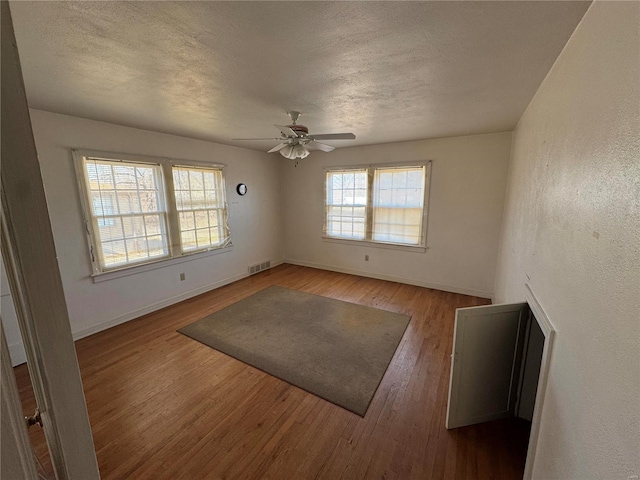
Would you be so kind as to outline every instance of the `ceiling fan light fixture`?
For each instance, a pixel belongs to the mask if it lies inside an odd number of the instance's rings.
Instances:
[[[309,155],[310,153],[303,145],[299,144],[293,148],[293,152],[295,153],[295,158],[298,158],[303,159]]]
[[[309,134],[309,130],[307,126],[296,124],[301,112],[293,111],[288,112],[292,123],[288,125],[274,125],[280,132],[280,136],[275,138],[236,138],[230,140],[275,140],[281,143],[267,151],[273,153],[277,152],[284,157],[295,161],[296,166],[300,159],[306,158],[310,153],[308,146],[312,149],[327,152],[333,151],[336,147],[322,143],[316,140],[352,140],[356,138],[353,133],[345,133]]]
[[[279,150],[279,152],[282,156],[286,158],[293,159],[295,158],[295,154],[293,152],[294,147],[292,145],[288,145],[283,148]]]
[[[308,156],[310,153],[304,146],[300,144],[294,145],[288,145],[278,151],[283,157],[294,160],[295,159],[302,159]]]

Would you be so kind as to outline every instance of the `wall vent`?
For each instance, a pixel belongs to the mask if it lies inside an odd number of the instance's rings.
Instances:
[[[248,267],[248,271],[250,275],[252,275],[262,271],[270,268],[270,260],[267,260],[267,261],[257,264]]]

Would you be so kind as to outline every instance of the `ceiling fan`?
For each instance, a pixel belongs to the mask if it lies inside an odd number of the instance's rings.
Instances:
[[[311,134],[306,126],[300,125],[296,123],[300,115],[299,111],[291,111],[287,113],[293,122],[289,125],[273,125],[280,130],[281,136],[269,138],[236,138],[231,140],[273,140],[282,142],[267,152],[269,153],[278,152],[283,156],[290,159],[303,159],[309,155],[309,150],[320,150],[328,153],[336,148],[320,142],[316,140],[331,140],[354,139],[357,137],[352,133]]]

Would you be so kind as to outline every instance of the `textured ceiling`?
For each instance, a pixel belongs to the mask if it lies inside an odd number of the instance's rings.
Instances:
[[[124,125],[263,150],[270,148],[275,142],[234,142],[231,137],[273,137],[279,132],[271,125],[288,123],[287,110],[303,111],[300,121],[313,133],[354,132],[357,140],[325,142],[339,147],[512,130],[587,8],[590,2],[305,2],[89,2],[10,2],[30,107]]]

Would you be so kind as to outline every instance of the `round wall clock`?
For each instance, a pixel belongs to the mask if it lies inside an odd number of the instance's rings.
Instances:
[[[239,183],[236,188],[237,193],[242,196],[246,194],[247,192],[247,188],[246,184],[242,183]]]

